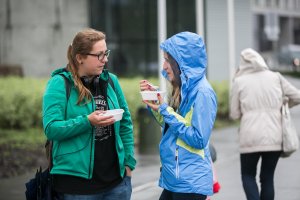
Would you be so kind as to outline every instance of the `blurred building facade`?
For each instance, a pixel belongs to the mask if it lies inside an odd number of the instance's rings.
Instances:
[[[106,32],[108,47],[112,52],[109,63],[110,70],[119,75],[156,75],[158,71],[158,54],[157,1],[141,0],[52,0],[45,1],[29,0],[24,1],[14,0],[0,0],[0,64],[19,64],[23,66],[25,76],[49,76],[50,72],[56,68],[65,65],[67,61],[66,56],[67,48],[76,32],[86,27],[91,27]],[[277,45],[288,43],[297,43],[299,39],[299,0],[206,0],[166,0],[167,37],[181,31],[188,31],[197,32],[197,14],[203,15],[203,34],[206,43],[208,55],[208,76],[210,80],[230,80],[230,70],[238,64],[239,54],[242,49],[248,47],[253,47],[261,51],[274,46],[274,41],[269,41],[264,30],[265,22],[264,17],[272,10],[276,10],[280,15],[280,30]],[[203,10],[196,9],[196,1],[203,3]],[[229,2],[233,2],[231,10]]]
[[[292,61],[280,62],[280,56],[286,56],[282,60],[286,60],[289,55],[282,55],[283,51],[287,50],[293,50],[292,48],[297,46],[298,55],[300,55],[300,0],[253,0],[252,5],[252,11],[254,19],[254,25],[253,38],[257,38],[254,41],[254,47],[262,53],[269,64],[271,68],[282,70],[285,65],[292,65]]]
[[[49,77],[52,70],[66,64],[66,58],[67,48],[75,34],[79,30],[88,25],[88,2],[84,0],[28,0],[24,1],[14,0],[0,0],[0,65],[21,65],[25,76],[31,76],[35,77],[40,76]]]
[[[278,48],[290,44],[300,44],[300,0],[254,0],[252,7],[252,11],[254,15],[255,31],[253,32],[255,38],[259,38],[255,42],[255,47],[261,51],[272,50],[274,44],[271,43],[276,42]],[[274,19],[267,20],[272,17]]]

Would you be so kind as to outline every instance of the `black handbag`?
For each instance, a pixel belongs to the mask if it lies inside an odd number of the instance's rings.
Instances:
[[[53,143],[51,140],[47,140],[45,144],[46,157],[48,161],[48,168],[43,171],[41,167],[39,169],[38,168],[34,178],[30,179],[26,184],[25,182],[26,190],[25,192],[26,200],[53,200],[58,199],[55,191],[54,190],[52,180],[52,175],[50,174],[50,170],[51,170],[53,165],[52,160],[52,151]],[[60,75],[64,78],[66,91],[66,95],[67,101],[68,101],[70,94],[70,89],[71,87],[67,79],[64,75]]]
[[[46,144],[45,145],[46,155],[48,162],[48,168],[43,171],[41,165],[40,167],[37,171],[34,178],[30,179],[26,184],[25,182],[26,190],[25,192],[26,200],[53,200],[57,199],[56,196],[57,196],[55,191],[54,190],[52,180],[52,176],[50,173],[50,171],[52,167],[52,141],[47,140]]]
[[[25,191],[26,199],[27,200],[52,200],[56,199],[56,194],[53,189],[52,184],[52,177],[49,171],[49,168],[48,168],[43,171],[42,170],[41,166],[37,171],[35,177],[25,184],[26,188],[26,193]]]

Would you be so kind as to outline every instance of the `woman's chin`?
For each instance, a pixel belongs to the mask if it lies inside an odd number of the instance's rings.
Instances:
[[[99,68],[95,71],[96,76],[97,75],[98,75],[102,73],[103,71],[103,67]]]

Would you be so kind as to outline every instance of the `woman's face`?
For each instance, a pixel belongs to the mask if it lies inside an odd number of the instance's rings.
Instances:
[[[164,52],[163,54],[164,58],[163,69],[167,72],[168,78],[170,82],[174,81],[174,73],[171,67],[168,57],[168,55]]]
[[[88,55],[79,55],[77,59],[79,63],[79,76],[91,76],[100,75],[102,72],[106,63],[108,60],[107,48],[105,40],[100,40],[94,44],[92,49],[89,53]]]

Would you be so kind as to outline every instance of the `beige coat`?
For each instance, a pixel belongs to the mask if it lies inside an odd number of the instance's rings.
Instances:
[[[282,138],[281,115],[280,109],[283,103],[283,92],[289,99],[289,106],[291,107],[300,103],[300,90],[297,89],[286,80],[283,76],[278,73],[270,71],[262,58],[258,53],[251,49],[245,49],[241,55],[241,63],[234,79],[231,94],[230,116],[234,119],[241,119],[239,130],[239,137],[240,153],[247,153],[265,151],[278,151],[282,150]]]

